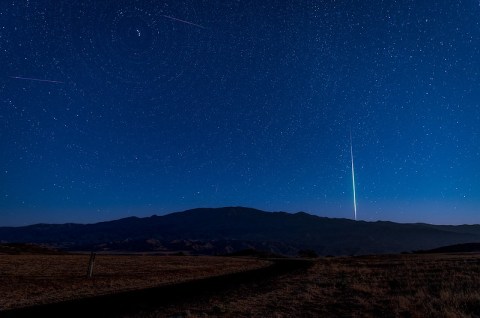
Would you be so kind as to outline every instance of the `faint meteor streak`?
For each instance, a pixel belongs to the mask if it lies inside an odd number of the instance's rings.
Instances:
[[[354,212],[354,219],[357,220],[357,212],[356,197],[355,178],[354,166],[353,149],[352,135],[350,130],[350,143],[351,161],[352,179],[353,190],[353,194]]]
[[[205,27],[195,23],[180,19],[171,16],[165,15],[161,15],[164,17],[172,20],[175,21],[183,23],[194,26],[199,28],[206,29]]]
[[[32,81],[43,82],[59,84],[64,84],[64,82],[60,81],[51,80],[43,79],[31,78],[15,76],[9,76],[9,78],[21,80]]]

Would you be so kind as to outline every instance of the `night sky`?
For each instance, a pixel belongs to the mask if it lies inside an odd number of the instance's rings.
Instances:
[[[480,2],[476,0],[293,1],[107,0],[1,0],[0,13],[0,225],[19,225],[36,223],[93,222],[129,216],[151,216],[198,207],[247,206],[271,211],[304,212],[330,217],[353,218],[353,196],[350,160],[350,130],[352,135],[359,219],[444,224],[480,223]]]

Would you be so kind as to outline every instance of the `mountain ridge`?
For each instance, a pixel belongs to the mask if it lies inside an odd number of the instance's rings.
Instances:
[[[21,227],[0,227],[0,242],[16,242],[49,244],[55,247],[71,250],[79,249],[128,250],[140,251],[157,250],[184,250],[190,253],[213,254],[231,253],[243,248],[255,248],[278,254],[294,254],[300,250],[311,249],[322,255],[337,255],[391,253],[431,249],[447,245],[480,242],[480,225],[436,225],[421,223],[398,223],[387,221],[370,222],[317,216],[306,213],[268,212],[252,208],[236,207],[225,207],[221,208],[198,208],[159,216],[155,215],[143,218],[131,217],[89,224],[68,223],[64,224],[38,224]]]

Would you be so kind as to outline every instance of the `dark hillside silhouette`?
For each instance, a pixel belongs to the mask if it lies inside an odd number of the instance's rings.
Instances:
[[[250,208],[237,207],[195,209],[159,216],[154,216],[143,218],[131,217],[118,220],[93,224],[63,224],[59,225],[41,224],[22,227],[8,227],[0,228],[0,242],[18,242],[41,243],[68,250],[140,251],[168,252],[173,251],[183,251],[196,254],[225,254],[247,249],[254,249],[278,254],[297,255],[300,250],[311,250],[321,255],[352,255],[382,253],[393,253],[418,250],[426,250],[448,245],[476,242],[480,242],[480,225],[445,226],[425,224],[402,224],[390,222],[370,222],[320,217],[304,213],[267,212]]]

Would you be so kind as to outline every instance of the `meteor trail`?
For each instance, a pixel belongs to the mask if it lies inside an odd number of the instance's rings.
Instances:
[[[170,16],[166,15],[162,15],[163,17],[179,22],[191,25],[199,28],[206,29],[206,28],[200,25],[187,21],[183,20]]]
[[[352,135],[350,130],[350,143],[351,161],[352,176],[353,194],[354,212],[354,219],[357,220],[357,212],[356,197],[355,178],[354,166],[353,149]]]
[[[21,80],[32,81],[43,82],[59,84],[64,84],[64,82],[60,81],[51,80],[43,79],[31,78],[15,76],[9,76],[9,78]]]

